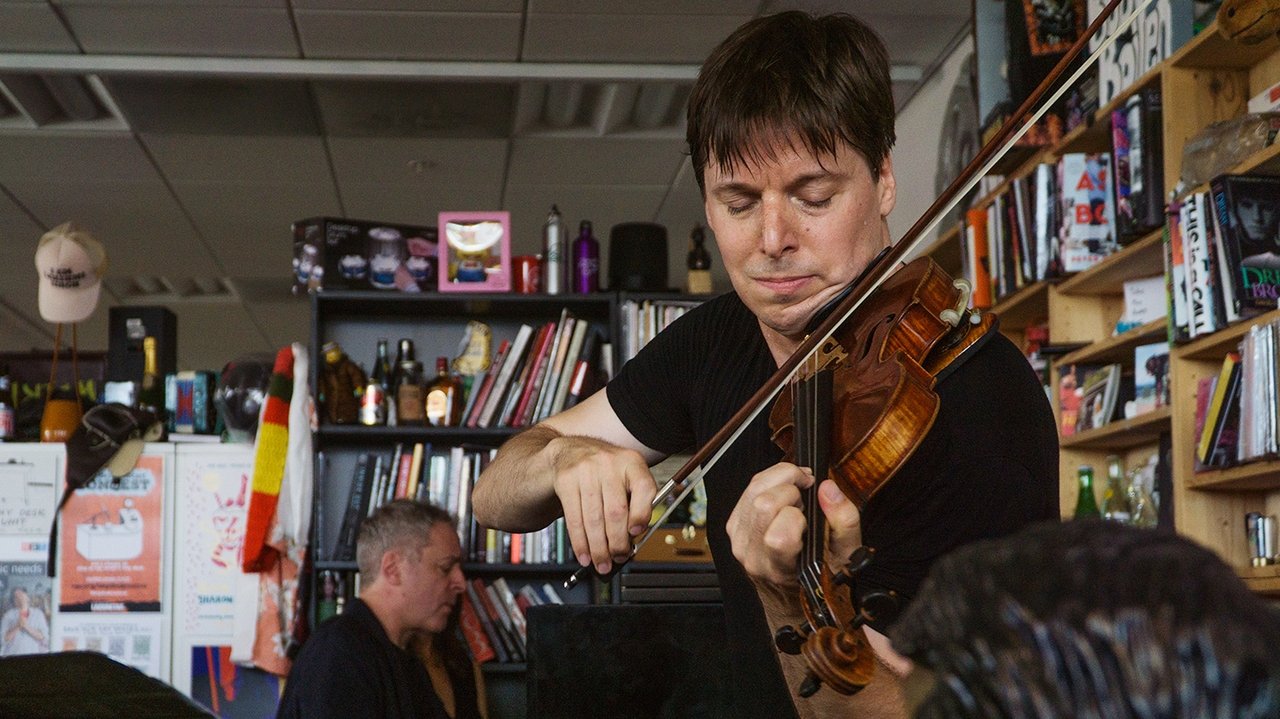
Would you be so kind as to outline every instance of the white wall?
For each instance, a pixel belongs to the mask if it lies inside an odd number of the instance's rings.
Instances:
[[[897,204],[889,219],[891,236],[896,239],[901,237],[937,197],[938,152],[947,113],[948,102],[957,81],[966,81],[968,69],[964,61],[973,51],[972,36],[967,34],[951,53],[942,61],[898,114],[897,127],[897,145],[893,155],[897,189]],[[944,230],[950,227],[949,223],[943,223]]]

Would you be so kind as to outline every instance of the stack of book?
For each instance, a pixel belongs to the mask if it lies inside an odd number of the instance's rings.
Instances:
[[[474,521],[470,506],[470,497],[475,483],[496,452],[493,448],[454,446],[434,451],[429,443],[416,443],[411,446],[397,443],[389,452],[371,452],[359,456],[356,461],[339,531],[329,557],[337,561],[354,561],[360,524],[380,506],[395,499],[408,498],[429,502],[445,509],[455,518],[464,555],[468,562],[503,563],[565,563],[571,555],[563,519],[558,519],[545,529],[527,533],[511,533],[483,527]]]
[[[689,310],[699,305],[703,300],[639,300],[629,299],[623,301],[620,306],[621,324],[621,358],[623,363],[630,360],[654,337],[669,325]]]
[[[537,328],[523,323],[513,340],[502,342],[487,373],[476,378],[463,413],[462,424],[468,427],[521,427],[528,426],[570,407],[602,386],[608,375],[608,368],[602,360],[611,353],[599,330],[592,327],[587,320],[575,317],[565,308],[557,321],[549,322]]]
[[[1208,192],[1196,192],[1169,206],[1166,229],[1165,260],[1170,286],[1170,333],[1179,342],[1210,334],[1230,324],[1276,308],[1280,290],[1280,177],[1245,175],[1223,175],[1212,180]]]
[[[460,623],[474,660],[478,663],[493,661],[503,663],[524,662],[526,654],[527,628],[526,613],[529,607],[547,604],[565,604],[550,582],[538,586],[526,585],[514,591],[504,578],[498,577],[487,585],[479,577],[468,580],[461,607]]]

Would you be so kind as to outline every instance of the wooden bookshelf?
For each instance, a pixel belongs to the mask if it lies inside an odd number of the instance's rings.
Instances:
[[[1062,437],[1060,444],[1063,448],[1082,449],[1122,450],[1137,447],[1155,442],[1161,433],[1169,431],[1171,412],[1170,407],[1161,407],[1133,418],[1113,421],[1104,426]]]
[[[1064,295],[1121,295],[1125,281],[1163,274],[1163,227],[1126,246],[1086,272],[1078,273],[1064,280],[1057,285],[1058,292]]]

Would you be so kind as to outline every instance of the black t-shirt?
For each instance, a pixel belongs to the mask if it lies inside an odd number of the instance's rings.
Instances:
[[[349,719],[363,717],[382,719],[449,719],[443,705],[433,690],[428,672],[415,655],[398,647],[390,640],[378,619],[364,602],[354,598],[344,613],[320,625],[304,645],[291,669],[276,719]]]
[[[863,544],[876,549],[876,560],[856,578],[858,594],[894,589],[906,601],[913,596],[933,561],[954,547],[978,539],[1004,535],[1036,521],[1058,517],[1058,458],[1056,429],[1046,395],[1028,362],[1011,342],[997,333],[935,387],[942,404],[933,428],[901,470],[862,509]],[[653,450],[675,454],[703,444],[738,410],[777,368],[756,319],[734,293],[711,299],[673,323],[621,369],[606,391],[612,408],[633,436]],[[731,652],[741,685],[739,716],[776,718],[793,712],[761,606],[748,577],[733,556],[725,528],[729,514],[754,474],[780,461],[783,452],[770,440],[767,411],[761,413],[707,476],[708,536],[720,580]]]

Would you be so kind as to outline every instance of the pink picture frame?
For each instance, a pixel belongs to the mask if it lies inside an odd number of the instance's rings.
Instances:
[[[438,292],[505,292],[511,290],[510,227],[510,213],[506,211],[483,212],[441,212],[438,216]]]

